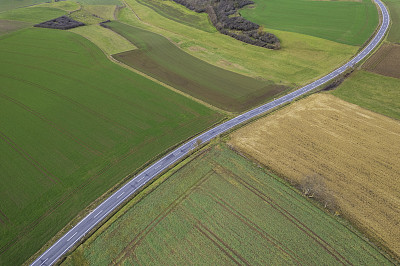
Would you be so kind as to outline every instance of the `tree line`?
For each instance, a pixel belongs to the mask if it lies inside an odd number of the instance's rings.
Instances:
[[[238,10],[243,7],[255,3],[250,0],[172,0],[181,5],[198,13],[207,13],[211,22],[216,28],[221,33],[232,37],[238,40],[254,45],[271,49],[280,49],[280,40],[273,34],[265,32],[262,26],[247,20],[240,16]]]

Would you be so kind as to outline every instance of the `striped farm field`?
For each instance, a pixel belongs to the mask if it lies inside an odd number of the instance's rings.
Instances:
[[[266,101],[287,90],[287,86],[278,85],[271,81],[265,81],[249,77],[214,66],[186,53],[177,47],[165,37],[142,29],[118,22],[106,23],[107,26],[133,43],[138,49],[114,55],[114,58],[148,75],[190,95],[208,103],[221,109],[233,112],[239,112]]]
[[[386,265],[391,263],[376,248],[362,238],[359,234],[336,217],[327,213],[314,205],[277,177],[263,170],[231,150],[223,143],[200,152],[165,177],[161,176],[165,181],[154,184],[138,195],[141,199],[128,204],[85,242],[81,245],[64,261],[63,265],[139,265],[143,264],[164,265],[337,265]]]
[[[125,0],[127,7],[120,11],[118,18],[121,22],[162,35],[187,53],[218,67],[258,79],[271,81],[278,85],[293,87],[304,85],[338,67],[352,57],[358,50],[359,46],[347,45],[315,37],[297,33],[266,28],[266,31],[273,33],[281,40],[281,50],[271,50],[247,44],[217,32],[208,32],[171,19],[146,4],[141,2],[169,2],[156,0],[148,1]],[[187,9],[186,13],[197,14]],[[179,10],[182,6],[175,3]],[[203,17],[204,22],[207,22],[207,17]],[[316,1],[308,1],[312,3]]]
[[[326,193],[322,197],[326,196],[334,201],[337,208],[343,215],[376,242],[383,246],[395,256],[400,259],[400,231],[398,226],[400,222],[400,184],[397,180],[400,176],[400,122],[395,119],[370,111],[326,93],[309,96],[240,129],[232,134],[230,142],[236,149],[261,163],[292,182],[302,186],[312,177],[317,176],[324,184]],[[354,98],[354,102],[371,109],[395,116],[398,112],[398,104],[386,109],[385,104],[390,104],[390,97],[396,94],[394,90],[388,90],[388,96],[378,88],[372,88],[362,85],[347,93],[345,88],[352,88],[351,83],[346,81],[339,96],[345,98]],[[364,75],[366,80],[373,80],[375,74]],[[374,104],[374,95],[378,104]]]
[[[109,61],[100,49],[86,39],[72,32],[37,28],[31,28],[0,36],[0,229],[0,265],[19,265],[40,249],[43,245],[88,205],[141,166],[170,147],[205,129],[221,119],[222,115],[143,77]]]

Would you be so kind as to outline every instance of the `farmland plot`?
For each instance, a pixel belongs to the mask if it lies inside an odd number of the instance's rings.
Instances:
[[[278,85],[270,81],[265,81],[252,78],[219,68],[196,58],[186,53],[177,47],[163,36],[141,29],[117,22],[113,22],[105,24],[110,28],[130,41],[139,48],[138,50],[130,51],[115,55],[114,58],[173,87],[222,109],[230,111],[243,111],[255,105],[259,104],[276,95],[288,89],[286,86]]]
[[[397,43],[400,44],[400,1],[396,0],[384,0],[384,2],[387,6],[389,9],[391,19],[392,23],[387,39],[391,42]]]
[[[249,76],[258,79],[271,80],[276,84],[290,87],[299,86],[311,81],[329,72],[343,63],[357,52],[358,47],[343,44],[307,35],[270,29],[265,29],[278,37],[281,41],[281,50],[274,51],[251,45],[235,40],[228,36],[216,32],[212,33],[197,29],[170,19],[153,10],[153,9],[141,4],[135,0],[126,0],[128,7],[120,11],[118,19],[122,22],[163,35],[187,53],[209,63],[231,71]],[[175,4],[178,8],[182,8],[180,4]],[[207,21],[206,17],[202,19]]]
[[[348,78],[336,89],[331,93],[334,95],[344,100],[358,105],[362,107],[387,116],[400,120],[400,79],[388,77],[365,71],[357,71]]]
[[[396,256],[400,256],[400,231],[398,227],[400,220],[400,141],[400,125],[399,121],[380,115],[339,99],[329,94],[318,94],[299,101],[271,115],[253,123],[239,130],[233,134],[230,144],[296,184],[304,184],[310,176],[318,176],[325,182],[327,189],[343,215],[382,245],[386,246]]]
[[[111,264],[132,265],[137,264],[178,265],[197,264],[208,265],[212,264],[219,265],[243,264],[250,265],[290,265],[307,264],[322,265],[345,264],[384,265],[390,263],[379,251],[342,223],[338,218],[328,214],[315,206],[276,177],[262,170],[249,161],[233,152],[224,145],[220,145],[206,151],[171,175],[150,193],[145,191],[140,201],[125,207],[110,221],[66,259],[63,265],[100,264]]]
[[[2,12],[8,10],[24,7],[42,3],[49,1],[47,0],[17,0],[19,1],[13,0],[4,0],[0,1],[0,12]]]
[[[30,23],[23,22],[19,21],[1,20],[0,21],[0,35],[2,35],[16,30],[30,26]]]
[[[363,66],[363,68],[369,71],[377,73],[383,75],[396,78],[400,78],[400,45],[396,44],[385,43],[369,58]]]
[[[113,186],[147,162],[170,147],[203,130],[221,119],[221,115],[109,61],[99,48],[79,35],[66,31],[32,28],[0,36],[0,174],[0,265],[17,265],[22,263],[41,247],[83,209]]]
[[[371,0],[349,1],[329,1],[287,0],[254,0],[255,4],[254,8],[246,8],[240,12],[245,18],[268,28],[281,30],[301,33],[351,45],[362,45],[371,36],[378,24],[378,12],[375,6]]]

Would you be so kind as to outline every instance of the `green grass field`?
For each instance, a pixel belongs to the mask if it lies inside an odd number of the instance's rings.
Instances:
[[[47,2],[49,0],[1,0],[0,3],[0,12],[7,11],[5,10],[10,10],[22,7],[24,7],[41,3]]]
[[[9,20],[26,21],[24,22],[38,23],[46,21],[67,14],[67,12],[63,10],[56,8],[35,6],[33,7],[29,7],[16,9],[7,11],[0,13],[0,19]]]
[[[389,41],[396,43],[400,43],[400,0],[384,0],[384,2],[387,6],[389,10],[391,18],[392,25],[389,32],[387,39]]]
[[[65,1],[53,2],[41,4],[37,7],[44,7],[57,8],[66,11],[71,12],[77,10],[81,8],[81,6],[79,3],[75,2],[72,0],[69,0]]]
[[[107,26],[133,43],[139,49],[112,56],[122,62],[142,72],[190,95],[200,99],[212,105],[225,110],[235,112],[242,111],[265,101],[288,89],[287,87],[277,85],[272,82],[264,81],[255,79],[216,67],[186,53],[177,47],[163,36],[141,29],[117,22],[112,22],[107,24]]]
[[[81,4],[86,5],[121,5],[121,1],[119,0],[72,0],[78,2]]]
[[[159,265],[305,265],[389,265],[390,263],[377,249],[362,238],[339,219],[321,210],[276,177],[265,172],[250,161],[236,154],[223,144],[205,152],[175,172],[156,188],[153,186],[139,194],[140,200],[135,200],[126,206],[67,258],[62,265],[104,265],[109,264],[132,265],[150,264]]]
[[[187,8],[172,1],[158,0],[138,0],[139,3],[148,7],[152,9],[159,14],[167,18],[189,26],[198,29],[208,32],[215,32],[217,31],[213,25],[209,22],[207,13],[198,13],[188,10]]]
[[[400,120],[400,79],[388,77],[365,71],[358,71],[345,80],[339,87],[331,92],[336,96],[346,101],[353,103],[370,110]]]
[[[141,4],[134,0],[126,0],[129,7],[124,9],[119,13],[119,19],[123,22],[163,35],[173,42],[186,52],[202,60],[225,69],[249,76],[273,81],[278,84],[290,86],[298,86],[303,85],[327,73],[344,62],[357,52],[358,47],[341,44],[323,39],[296,33],[266,29],[278,36],[282,43],[282,49],[278,51],[273,51],[264,48],[252,46],[236,40],[228,36],[223,35],[218,32],[209,33],[169,19],[161,15],[150,8]],[[134,10],[141,20],[137,19],[130,8]]]
[[[105,20],[115,20],[114,15],[116,8],[116,6],[114,5],[85,5],[84,8],[86,10],[89,12],[98,16]]]
[[[94,16],[93,13],[85,9],[85,5],[81,10],[76,11],[69,15],[72,19],[82,22],[87,25],[99,24],[101,22],[105,20],[101,18]]]
[[[293,0],[255,0],[255,8],[247,8],[240,11],[244,18],[269,28],[274,29],[301,33],[351,45],[362,45],[371,36],[378,24],[378,12],[371,0],[351,1],[325,1]]]
[[[100,49],[79,35],[66,31],[32,28],[0,36],[0,174],[0,265],[20,265],[42,246],[81,211],[110,188],[148,161],[172,146],[203,130],[221,119],[221,115],[164,87],[109,61]]]
[[[109,29],[104,28],[99,25],[89,25],[87,26],[79,27],[69,30],[72,32],[79,34],[93,42],[95,44],[108,55],[119,53],[132,50],[136,48],[132,43],[118,34]]]

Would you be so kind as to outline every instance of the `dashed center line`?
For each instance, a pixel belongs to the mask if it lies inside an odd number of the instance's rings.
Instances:
[[[93,217],[95,218],[102,212],[104,211],[102,210],[101,210]]]
[[[76,231],[71,237],[66,240],[69,241],[78,233]]]

